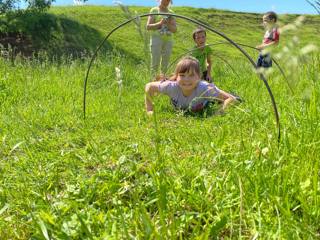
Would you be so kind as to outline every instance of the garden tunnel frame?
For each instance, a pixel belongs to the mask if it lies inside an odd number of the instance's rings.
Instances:
[[[170,63],[167,68],[166,72],[164,73],[165,77],[167,75],[167,71],[175,64],[176,64],[178,60],[182,58],[184,56],[190,53],[191,53],[197,49],[199,48],[193,48],[179,55],[173,60],[170,61]],[[219,59],[227,65],[238,78],[239,78],[239,76],[238,74],[232,66],[226,59],[219,55],[215,54],[214,57]],[[217,43],[215,44],[208,44],[208,46],[216,45],[219,44],[223,44],[221,43]]]
[[[140,20],[140,18],[152,16],[156,15],[165,16],[170,16],[186,20],[204,28],[208,30],[225,39],[229,43],[239,50],[247,59],[257,70],[257,66],[255,62],[245,50],[241,48],[241,46],[225,35],[225,34],[214,29],[210,26],[203,23],[197,20],[181,15],[170,13],[149,13],[138,15],[127,20],[111,30],[101,42],[95,51],[90,61],[89,65],[87,69],[86,74],[84,81],[83,107],[84,120],[86,117],[86,92],[88,79],[91,67],[99,51],[108,38],[116,31],[122,27],[135,20]],[[280,120],[278,111],[274,96],[268,83],[263,73],[257,71],[256,73],[263,82],[267,90],[271,100],[275,116],[278,133],[278,144],[280,141]]]
[[[294,92],[290,84],[289,83],[285,73],[277,61],[271,56],[271,58],[272,60],[279,70],[281,74],[285,80],[292,94]],[[181,54],[170,63],[167,70],[171,68],[173,64],[174,64],[182,57],[198,49],[199,48],[193,48]],[[238,73],[237,73],[228,61],[221,56],[217,55],[214,56],[218,58],[221,60],[230,67],[231,70],[239,77]],[[226,41],[221,41],[219,42],[208,44],[208,46],[213,46],[225,44],[230,44],[230,42]],[[245,47],[256,50],[256,51],[260,52],[260,50],[258,48],[254,47],[244,44],[240,43],[236,43],[237,45]],[[166,73],[165,74],[166,76]]]

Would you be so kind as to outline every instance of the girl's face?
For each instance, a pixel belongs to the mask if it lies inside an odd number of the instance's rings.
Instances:
[[[182,89],[183,93],[192,91],[193,90],[197,87],[197,85],[200,80],[200,76],[194,73],[179,73],[176,80],[181,89]]]
[[[273,26],[274,22],[274,20],[270,20],[268,16],[263,16],[263,20],[262,18],[264,28],[269,29]]]
[[[160,1],[160,6],[165,7],[165,8],[168,7],[171,2],[171,0],[160,0],[159,3]]]
[[[200,32],[195,34],[195,39],[194,39],[197,46],[198,47],[204,47],[206,42],[206,36],[205,32]]]

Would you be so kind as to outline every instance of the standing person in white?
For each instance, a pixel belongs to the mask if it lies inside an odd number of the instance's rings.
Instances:
[[[152,78],[162,73],[165,73],[167,70],[173,45],[173,33],[175,33],[177,29],[176,25],[176,21],[174,17],[162,15],[153,15],[148,17],[146,28],[151,32],[150,42],[151,58],[151,70]],[[159,0],[159,5],[151,9],[149,13],[174,13],[170,8],[170,4],[172,4],[172,0]],[[161,72],[159,73],[160,64],[161,66]]]

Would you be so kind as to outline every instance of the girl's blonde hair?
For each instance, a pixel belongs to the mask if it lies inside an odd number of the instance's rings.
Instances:
[[[189,56],[185,57],[183,57],[178,63],[176,66],[174,74],[170,78],[170,80],[176,80],[179,74],[196,75],[200,77],[201,76],[200,71],[200,67],[199,62],[196,58]]]

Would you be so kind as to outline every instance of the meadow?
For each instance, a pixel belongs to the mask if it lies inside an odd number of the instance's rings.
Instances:
[[[281,137],[279,143],[273,110],[268,93],[250,63],[230,46],[217,47],[214,65],[213,76],[218,87],[239,94],[244,101],[228,110],[225,115],[215,115],[214,110],[194,115],[174,111],[166,97],[156,97],[155,102],[155,113],[153,117],[146,116],[144,105],[144,86],[149,80],[148,60],[144,57],[143,42],[133,24],[115,33],[94,63],[88,82],[86,119],[83,118],[83,82],[90,59],[90,46],[94,47],[114,24],[105,28],[109,19],[98,14],[110,14],[115,22],[124,17],[118,8],[88,7],[84,8],[54,8],[49,11],[58,16],[63,13],[69,18],[96,30],[87,52],[80,57],[63,56],[56,62],[47,55],[37,58],[0,58],[0,239],[243,239],[320,239],[320,182],[319,178],[320,140],[320,78],[319,74],[320,56],[315,35],[319,29],[309,22],[319,23],[320,17],[310,15],[303,21],[294,22],[297,16],[281,16],[282,23],[293,23],[283,35],[283,39],[275,56],[287,75],[286,80],[276,67],[265,73],[276,100],[280,115]],[[253,26],[259,26],[260,15],[220,11],[226,20],[219,24],[230,24],[230,28],[222,26],[231,36],[239,27],[247,32],[235,35],[235,40],[252,45],[260,40],[263,30],[247,29],[239,21],[246,19]],[[193,45],[185,36],[195,27],[181,21],[172,61]],[[189,14],[200,10],[189,8],[179,8],[176,12]],[[209,43],[222,40],[215,36],[208,34]],[[121,77],[117,79],[115,67],[120,69]],[[249,53],[255,58],[257,53],[249,49]],[[128,33],[134,40],[128,43]],[[83,44],[87,41],[74,41]]]

